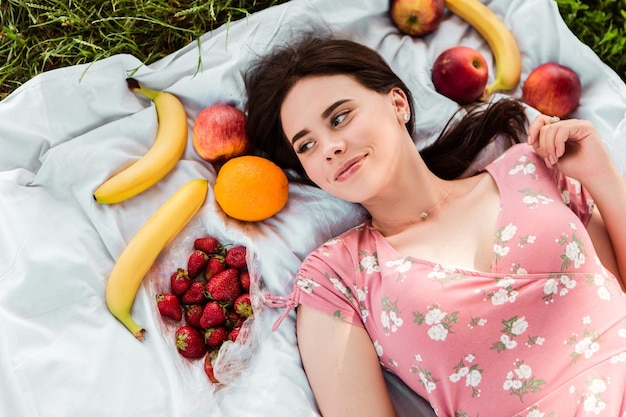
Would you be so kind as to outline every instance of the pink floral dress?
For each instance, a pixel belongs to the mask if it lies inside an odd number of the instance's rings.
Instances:
[[[397,375],[416,392],[429,401],[439,416],[503,417],[594,416],[626,417],[626,297],[615,277],[600,264],[585,228],[594,204],[578,183],[547,167],[527,144],[514,146],[485,168],[493,177],[500,190],[501,208],[494,239],[492,271],[488,273],[458,268],[401,255],[367,222],[327,242],[307,257],[297,275],[291,305],[305,304],[354,325],[366,327],[382,365]]]

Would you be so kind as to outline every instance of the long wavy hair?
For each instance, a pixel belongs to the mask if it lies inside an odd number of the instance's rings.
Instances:
[[[291,180],[313,185],[284,134],[280,118],[280,108],[287,94],[300,79],[311,76],[347,74],[367,88],[380,93],[387,93],[396,87],[402,89],[407,97],[412,117],[406,125],[409,134],[413,134],[415,114],[412,94],[403,81],[398,77],[379,53],[368,47],[353,41],[326,36],[307,35],[291,44],[281,46],[254,62],[244,75],[246,91],[247,134],[253,147],[287,171]],[[431,144],[419,152],[431,171],[441,178],[454,179],[464,173],[480,151],[501,134],[510,144],[520,142],[526,128],[527,121],[523,105],[514,99],[502,99],[494,102],[468,105],[459,110],[467,110],[461,118],[452,117],[439,137]]]

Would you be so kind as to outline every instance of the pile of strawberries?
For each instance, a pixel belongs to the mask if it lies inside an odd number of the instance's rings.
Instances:
[[[180,267],[170,276],[170,293],[159,293],[156,297],[157,306],[161,316],[166,320],[182,323],[175,332],[175,342],[178,352],[183,356],[190,359],[204,358],[204,368],[210,380],[214,383],[218,382],[213,373],[213,363],[222,344],[228,340],[235,341],[239,333],[240,327],[247,318],[253,315],[253,311],[250,298],[250,277],[246,260],[246,247],[223,245],[214,237],[208,236],[195,239],[192,252],[188,257],[186,269]]]

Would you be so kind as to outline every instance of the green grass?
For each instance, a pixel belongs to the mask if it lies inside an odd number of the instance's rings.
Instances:
[[[116,54],[132,54],[146,64],[150,64],[196,40],[203,34],[222,25],[245,17],[254,12],[289,0],[111,0],[0,0],[0,19],[2,23],[0,35],[0,100],[29,79],[40,73],[51,69],[92,62]],[[595,52],[626,81],[626,56],[623,52],[626,42],[626,0],[556,0],[565,21],[575,34]]]
[[[580,40],[591,47],[597,55],[626,82],[626,38],[626,0],[555,0],[558,4],[561,15],[568,26]]]

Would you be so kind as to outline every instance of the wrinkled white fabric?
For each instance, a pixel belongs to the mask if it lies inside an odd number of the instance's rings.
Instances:
[[[148,67],[132,56],[119,55],[98,62],[51,71],[30,80],[0,103],[0,388],[0,417],[146,416],[155,417],[228,416],[316,416],[318,412],[299,359],[295,336],[295,316],[292,312],[276,332],[270,330],[282,310],[265,307],[261,299],[265,290],[278,297],[290,293],[292,277],[305,255],[328,238],[363,220],[360,208],[334,199],[317,190],[292,184],[288,206],[276,216],[262,223],[246,224],[228,219],[220,212],[211,191],[198,215],[161,254],[137,295],[132,313],[147,330],[145,342],[139,342],[106,311],[103,288],[116,258],[147,219],[177,189],[191,178],[204,177],[214,184],[215,170],[197,157],[190,142],[194,118],[203,107],[219,102],[244,103],[242,73],[252,59],[305,29],[330,30],[373,47],[381,52],[414,92],[416,100],[416,140],[418,148],[431,141],[457,109],[457,104],[436,93],[430,80],[430,67],[440,52],[459,43],[481,50],[494,71],[491,52],[481,36],[457,16],[448,14],[436,33],[420,39],[400,35],[387,16],[388,1],[293,0],[207,33],[199,40]],[[170,329],[159,320],[152,297],[165,283],[173,267],[184,264],[193,238],[212,233],[229,242],[247,244],[258,287],[254,290],[257,315],[248,330],[249,344],[229,347],[217,370],[229,384],[219,390],[209,385],[200,362],[187,362],[175,352]],[[551,60],[570,66],[581,76],[583,99],[573,116],[591,119],[604,137],[620,170],[626,176],[626,86],[588,47],[579,42],[562,21],[553,0],[485,0],[486,4],[504,20],[519,41],[523,65],[522,81],[535,66]],[[158,125],[152,104],[128,90],[124,79],[131,75],[152,88],[170,91],[182,99],[189,116],[189,145],[177,167],[155,187],[124,203],[106,206],[95,204],[91,194],[102,181],[122,167],[141,157],[151,145]],[[522,85],[507,94],[520,98]]]

